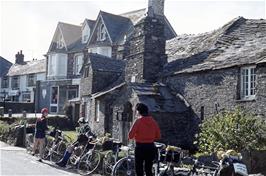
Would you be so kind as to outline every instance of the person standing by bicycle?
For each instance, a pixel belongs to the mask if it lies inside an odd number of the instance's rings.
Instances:
[[[48,130],[47,121],[46,116],[47,118],[48,113],[48,109],[47,108],[43,108],[41,111],[42,116],[39,118],[37,118],[35,126],[35,135],[34,140],[33,153],[31,154],[35,155],[35,153],[38,147],[39,153],[39,157],[40,157],[39,161],[42,162],[43,152],[44,152],[45,138],[45,131]]]
[[[144,164],[146,176],[152,176],[152,168],[153,160],[155,159],[156,153],[157,152],[154,143],[154,141],[160,139],[161,135],[160,133],[160,129],[157,123],[149,113],[148,107],[144,104],[139,102],[136,106],[137,115],[139,116],[134,123],[129,133],[128,138],[130,139],[134,139],[136,143],[135,152],[135,167],[137,176],[144,176],[143,165]]]
[[[65,167],[66,166],[68,161],[72,154],[75,147],[78,146],[82,146],[84,147],[88,141],[90,136],[94,137],[92,138],[96,138],[96,137],[92,132],[87,121],[83,118],[85,117],[81,117],[78,121],[79,127],[77,129],[78,134],[77,139],[77,140],[68,146],[65,152],[63,157],[60,161],[55,163],[57,165],[61,167]]]

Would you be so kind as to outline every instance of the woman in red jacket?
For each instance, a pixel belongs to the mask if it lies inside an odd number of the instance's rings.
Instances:
[[[160,139],[160,130],[158,125],[154,119],[150,116],[148,112],[148,108],[145,104],[141,103],[137,103],[136,107],[138,118],[134,123],[129,133],[129,139],[133,139],[136,141],[135,154],[135,164],[136,172],[137,176],[142,176],[144,175],[143,168],[143,163],[145,166],[145,170],[146,176],[152,176],[152,165],[154,158],[155,160],[156,153],[156,149],[154,143],[154,141]]]

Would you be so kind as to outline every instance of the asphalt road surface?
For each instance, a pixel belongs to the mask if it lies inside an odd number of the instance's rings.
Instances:
[[[22,176],[26,175],[33,176],[76,176],[80,175],[73,171],[71,173],[69,170],[63,169],[54,165],[53,163],[47,161],[39,162],[37,157],[35,157],[27,153],[26,152],[24,148],[14,147],[6,144],[0,141],[0,175],[3,176]]]

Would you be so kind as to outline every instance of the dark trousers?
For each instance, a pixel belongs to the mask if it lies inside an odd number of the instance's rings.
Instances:
[[[145,170],[146,176],[152,176],[152,168],[153,160],[155,159],[156,153],[156,149],[153,143],[136,143],[135,152],[135,167],[137,176],[143,176],[144,174],[143,167],[145,167]]]

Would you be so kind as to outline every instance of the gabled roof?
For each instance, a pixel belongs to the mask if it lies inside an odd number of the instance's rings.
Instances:
[[[125,85],[127,89],[132,91],[132,96],[136,98],[141,102],[145,103],[150,108],[148,109],[152,112],[169,112],[167,113],[175,112],[180,113],[188,110],[189,106],[180,96],[176,96],[172,94],[170,90],[166,85],[162,84],[136,83],[127,83],[123,82],[108,89],[100,92],[98,92],[92,95],[92,98],[98,98],[105,95],[110,94],[113,92],[123,88]]]
[[[0,56],[0,77],[6,76],[5,75],[8,71],[12,64],[12,63]]]
[[[10,68],[7,74],[9,76],[27,75],[28,74],[45,73],[46,71],[46,59],[44,59],[40,60],[26,61],[25,64],[13,64]]]
[[[127,32],[129,27],[132,25],[131,21],[127,18],[117,15],[116,15],[109,13],[101,11],[100,13],[104,22],[105,26],[106,27],[109,34],[111,38],[111,40],[114,44],[121,36]]]
[[[125,62],[122,60],[115,59],[111,58],[98,54],[93,53],[89,53],[88,58],[88,62],[91,64],[92,70],[97,71],[95,70],[100,71],[115,72],[119,72],[120,73],[124,71],[125,67]]]
[[[85,46],[85,45],[83,46],[81,42],[81,37],[82,33],[81,30],[81,26],[59,22],[58,24],[54,35],[49,49],[48,52],[68,52],[74,49],[78,48],[79,49]],[[57,48],[57,39],[58,35],[62,35],[63,37],[64,43],[66,48],[60,49]],[[79,46],[77,47],[77,45],[81,45]]]
[[[140,102],[142,102],[147,105],[148,105],[150,111],[153,112],[183,112],[188,110],[188,108],[183,100],[178,97],[173,95],[170,90],[167,86],[161,83],[154,84],[144,83],[133,83],[135,84],[130,84],[130,88],[133,90],[134,94],[138,97]]]
[[[207,70],[212,70],[251,64],[255,64],[266,57],[266,20],[264,19],[257,20],[251,19],[246,19],[242,17],[238,17],[217,30],[199,35],[185,35],[179,36],[167,42],[166,47],[166,51],[168,55],[168,60],[169,62],[165,67],[164,71],[166,75],[172,74],[185,73]]]
[[[147,9],[145,8],[142,9],[133,11],[121,14],[120,15],[122,16],[130,19],[133,25],[134,25],[142,19],[146,17]],[[177,35],[174,30],[170,23],[166,17],[165,15],[164,17],[164,25],[165,25],[164,29],[166,40],[169,40],[177,36]]]
[[[86,19],[83,21],[87,23],[91,30],[92,29],[93,29],[96,22],[95,20],[91,20],[86,18]]]
[[[88,44],[91,44],[91,41],[94,35],[97,35],[94,33],[97,33],[97,27],[101,20],[104,25],[107,31],[107,34],[109,38],[111,43],[114,44],[118,42],[126,33],[131,25],[131,21],[127,18],[102,11],[100,11],[97,18],[95,25],[94,23],[94,28],[89,40]]]

